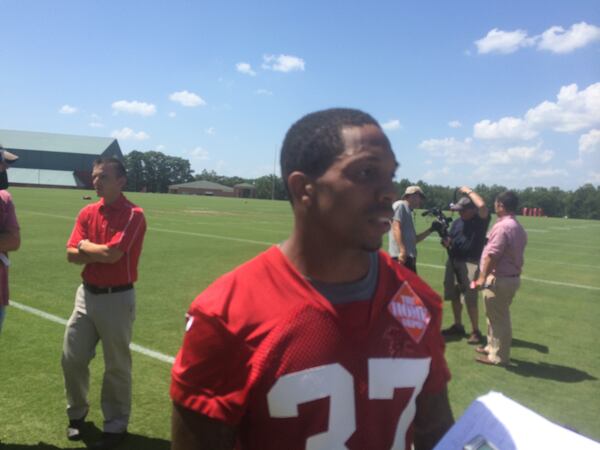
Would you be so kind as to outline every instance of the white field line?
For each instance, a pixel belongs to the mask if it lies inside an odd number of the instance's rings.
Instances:
[[[215,239],[218,239],[232,241],[245,243],[270,246],[275,243],[264,241],[252,240],[248,239],[225,236],[203,233],[174,230],[165,229],[153,227],[148,227],[148,230],[169,233],[192,236]],[[29,211],[23,211],[23,212],[31,214],[64,219],[71,220],[75,218],[66,216],[44,213],[35,212]]]
[[[548,280],[534,278],[526,276],[521,276],[521,279],[534,282],[561,286],[600,291],[600,287],[570,283]],[[418,263],[419,267],[420,266],[428,267],[438,269],[445,269],[445,266],[439,265],[422,263]]]
[[[53,322],[63,325],[67,325],[67,320],[32,307],[11,300],[10,305],[16,308]],[[134,343],[130,343],[130,349],[133,351],[166,363],[173,364],[174,362],[174,357],[149,349]]]
[[[147,229],[154,231],[177,234],[209,238],[233,241],[261,245],[274,245],[274,242],[261,241],[239,238],[209,234],[183,231],[165,229],[150,227]],[[600,290],[600,287],[561,282],[556,281],[532,278],[526,276],[522,276],[521,279],[541,283],[571,287],[592,290]],[[70,217],[51,214],[27,211],[28,213],[72,220]],[[418,265],[440,269],[444,269],[446,266],[421,263]],[[435,239],[430,236],[425,240]]]

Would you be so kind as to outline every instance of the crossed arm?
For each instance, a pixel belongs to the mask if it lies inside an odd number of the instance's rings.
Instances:
[[[109,247],[103,244],[95,244],[86,239],[80,241],[77,247],[67,247],[67,260],[72,263],[76,264],[103,263],[112,264],[118,261],[123,256],[124,252],[116,247]]]

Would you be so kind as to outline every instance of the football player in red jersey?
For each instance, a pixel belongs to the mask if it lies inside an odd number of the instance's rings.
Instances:
[[[447,395],[448,372],[441,335],[441,298],[415,274],[392,261],[380,248],[383,235],[389,230],[395,193],[393,179],[398,165],[388,140],[378,123],[370,115],[352,109],[331,109],[307,115],[293,125],[287,133],[281,151],[281,170],[295,217],[292,236],[212,283],[190,306],[183,345],[173,366],[171,392],[173,401],[172,444],[173,450],[210,449],[278,450],[323,449],[382,450],[395,449],[431,449],[453,422]]]

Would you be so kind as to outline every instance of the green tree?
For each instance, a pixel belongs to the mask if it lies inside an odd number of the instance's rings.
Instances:
[[[193,180],[193,173],[189,161],[182,158],[166,155],[160,152],[154,151],[143,152],[133,151],[124,156],[124,163],[128,171],[128,182],[127,189],[136,191],[145,190],[149,192],[167,192],[169,185],[183,183]]]
[[[287,200],[288,198],[283,182],[282,178],[270,174],[256,179],[254,183],[256,187],[256,194],[257,198],[264,199]]]

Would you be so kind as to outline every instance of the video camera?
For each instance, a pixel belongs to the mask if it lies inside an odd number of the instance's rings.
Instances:
[[[445,216],[440,208],[434,208],[436,207],[425,210],[422,214],[422,216],[431,216],[434,218],[431,226],[431,230],[437,232],[441,239],[444,239],[449,236],[448,230],[453,218]]]

